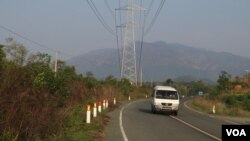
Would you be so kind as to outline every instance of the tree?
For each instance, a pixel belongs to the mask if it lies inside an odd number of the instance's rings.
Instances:
[[[61,79],[66,83],[67,83],[78,78],[78,76],[76,72],[76,70],[74,66],[64,66],[64,67],[59,69],[57,77],[61,77],[59,78]]]
[[[86,72],[86,78],[84,79],[86,84],[89,89],[93,89],[97,87],[99,83],[98,81],[94,76],[94,75],[91,71],[87,71],[89,72]]]
[[[89,77],[94,77],[94,75],[91,71],[87,71],[89,72],[86,72],[86,76]]]
[[[66,63],[65,62],[61,60],[57,60],[57,69],[58,71],[62,70],[66,67]]]
[[[26,56],[28,52],[26,48],[21,44],[19,44],[12,40],[14,39],[11,38],[7,38],[6,41],[9,45],[4,48],[6,52],[7,57],[17,65],[23,66],[22,65],[24,64],[26,57]]]
[[[31,54],[29,58],[28,59],[28,63],[40,63],[49,64],[51,61],[51,56],[47,54],[38,52],[37,54]]]
[[[3,48],[4,46],[0,44],[0,73],[1,71],[3,62],[3,58],[4,59],[6,55],[4,51],[3,52]]]
[[[2,59],[6,56],[4,50],[3,52],[3,48],[4,46],[0,44],[0,61],[2,61]]]
[[[200,92],[204,92],[203,93],[208,91],[208,87],[206,86],[202,80],[198,80],[200,81],[194,81],[189,83],[188,86],[188,94],[191,95],[196,95]]]
[[[220,92],[227,91],[230,89],[230,80],[231,76],[225,71],[221,71],[218,79],[217,82],[218,83],[217,87]]]
[[[122,92],[123,90],[123,94],[127,95],[132,92],[134,91],[134,89],[131,83],[128,79],[124,78],[120,80],[122,81],[119,82],[119,87],[120,85]]]
[[[174,81],[171,79],[167,79],[164,84],[165,85],[170,85],[170,86],[174,84]]]
[[[41,87],[41,84],[38,83],[38,80],[41,80],[42,75],[45,75],[45,77],[50,77],[51,73],[53,73],[51,67],[50,66],[51,56],[47,55],[49,54],[38,53],[36,54],[32,54],[28,57],[27,62],[27,64],[23,67],[25,70],[25,78],[24,83],[26,83],[28,85],[36,85],[36,88]],[[51,74],[53,75],[55,74]],[[35,80],[36,78],[36,82]],[[35,83],[37,84],[34,84]]]
[[[105,78],[105,82],[108,84],[114,85],[118,82],[117,81],[114,77],[113,75],[109,75]]]

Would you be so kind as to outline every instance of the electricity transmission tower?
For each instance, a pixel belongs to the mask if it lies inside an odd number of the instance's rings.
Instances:
[[[125,28],[124,33],[123,45],[121,55],[121,78],[125,78],[129,80],[132,83],[136,85],[137,85],[137,56],[135,40],[135,32],[136,28],[140,28],[143,26],[135,22],[135,17],[137,13],[144,10],[143,8],[139,6],[134,3],[134,0],[128,0],[128,4],[127,6],[118,8],[117,10],[123,10],[126,12],[125,23],[120,26],[121,27]]]
[[[114,31],[105,20],[105,19],[94,2],[94,0],[87,0],[88,4],[101,24],[105,27],[106,30],[116,37],[117,46],[118,50],[119,65],[120,71],[120,77],[128,79],[131,83],[137,85],[137,81],[138,79],[139,73],[141,73],[141,83],[142,81],[142,60],[143,36],[145,35],[151,30],[156,20],[159,15],[164,4],[166,0],[158,0],[160,1],[150,0],[146,1],[142,0],[115,0],[119,6],[115,9],[115,13],[113,13],[113,9],[108,0],[104,0],[105,5],[112,16],[115,20],[115,24],[116,30]],[[148,28],[144,31],[146,25],[147,27],[146,20],[150,14],[148,13],[153,13],[151,22],[148,24]],[[158,7],[154,12],[150,12],[154,7],[154,3],[158,3]],[[118,22],[117,19],[117,15],[116,11],[119,11],[118,16]],[[121,6],[121,4],[125,4],[126,2],[126,6]],[[140,44],[134,42],[139,40]],[[147,7],[147,13],[145,8],[142,7]]]

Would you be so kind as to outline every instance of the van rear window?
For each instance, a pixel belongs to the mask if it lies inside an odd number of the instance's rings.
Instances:
[[[178,99],[178,96],[176,91],[171,91],[161,90],[157,90],[156,92],[156,96],[154,97],[161,99]]]

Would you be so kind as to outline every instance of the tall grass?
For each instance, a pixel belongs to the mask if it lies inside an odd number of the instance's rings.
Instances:
[[[214,105],[215,107],[215,114],[221,115],[236,116],[250,117],[250,112],[246,107],[249,105],[244,105],[244,102],[241,102],[247,99],[241,98],[244,97],[248,97],[248,95],[238,95],[232,94],[230,95],[223,95],[212,99],[207,96],[199,97],[195,97],[191,104],[193,108],[208,113],[212,113],[213,107]],[[242,101],[236,101],[238,100],[242,100]]]
[[[86,109],[83,108],[85,107],[81,105],[77,105],[67,109],[67,113],[66,111],[65,113],[63,121],[64,125],[63,126],[58,133],[53,136],[50,136],[48,140],[55,141],[66,141],[70,140],[79,141],[85,140],[83,141],[90,141],[99,136],[101,139],[100,134],[100,130],[104,129],[103,128],[104,123],[104,118],[105,118],[104,114],[98,116],[97,118],[93,119],[92,120],[91,124],[86,124],[85,117],[86,117],[85,113]]]

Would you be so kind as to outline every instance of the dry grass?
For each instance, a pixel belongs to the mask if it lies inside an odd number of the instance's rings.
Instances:
[[[17,134],[19,140],[20,140],[37,139],[35,138],[45,139],[48,134],[52,134],[56,132],[56,127],[60,126],[60,120],[55,120],[58,116],[58,112],[59,110],[57,106],[58,97],[52,96],[47,93],[40,94],[36,94],[31,90],[25,91],[15,95],[1,95],[1,102],[0,100],[2,118],[1,118],[0,130],[1,136],[5,136],[4,134],[7,129],[11,129],[10,131]]]
[[[211,100],[204,99],[203,97],[196,97],[192,102],[192,104],[191,104],[195,109],[203,111],[207,113],[211,113],[212,111],[213,105],[217,103],[216,102]]]
[[[19,141],[20,140],[44,140],[53,134],[57,134],[60,129],[63,129],[65,125],[65,116],[71,111],[73,107],[80,104],[83,106],[91,99],[98,99],[97,93],[103,97],[109,96],[110,97],[115,94],[111,87],[108,90],[104,95],[105,88],[96,89],[96,94],[90,93],[92,91],[85,87],[82,83],[76,81],[69,84],[71,89],[71,94],[67,97],[62,96],[58,94],[53,95],[46,91],[42,91],[38,93],[32,89],[14,90],[12,94],[4,93],[0,93],[0,106],[1,104],[0,113],[0,140],[16,140],[17,137]],[[80,118],[84,119],[84,115]]]
[[[235,116],[246,117],[250,117],[250,112],[242,109],[238,107],[230,107],[230,108],[225,105],[222,101],[218,100],[212,100],[205,97],[197,97],[192,101],[191,106],[197,110],[202,111],[206,113],[212,113],[213,106],[215,106],[215,109],[216,113],[214,114],[220,115]]]
[[[73,81],[67,85],[70,91],[70,95],[64,96],[59,93],[52,94],[45,90],[37,92],[32,88],[22,87],[18,84],[18,89],[11,89],[5,92],[1,91],[0,96],[0,140],[40,140],[63,140],[65,136],[67,140],[81,140],[81,138],[87,138],[95,136],[100,140],[103,138],[103,128],[108,122],[109,118],[104,115],[94,121],[94,123],[89,126],[85,126],[84,119],[85,115],[83,107],[84,107],[88,104],[106,99],[110,100],[109,109],[110,110],[116,109],[121,101],[127,100],[128,96],[121,93],[121,88],[110,85],[100,85],[91,89],[85,86],[82,81]],[[141,89],[136,89],[131,95],[132,99],[143,98],[145,97],[147,90],[143,88]],[[117,101],[117,105],[112,105],[113,99],[115,97]],[[75,134],[75,137],[66,133],[65,130],[69,131],[71,134]],[[78,105],[82,105],[80,109]],[[74,113],[71,111],[77,111]],[[66,122],[65,119],[69,119]]]

